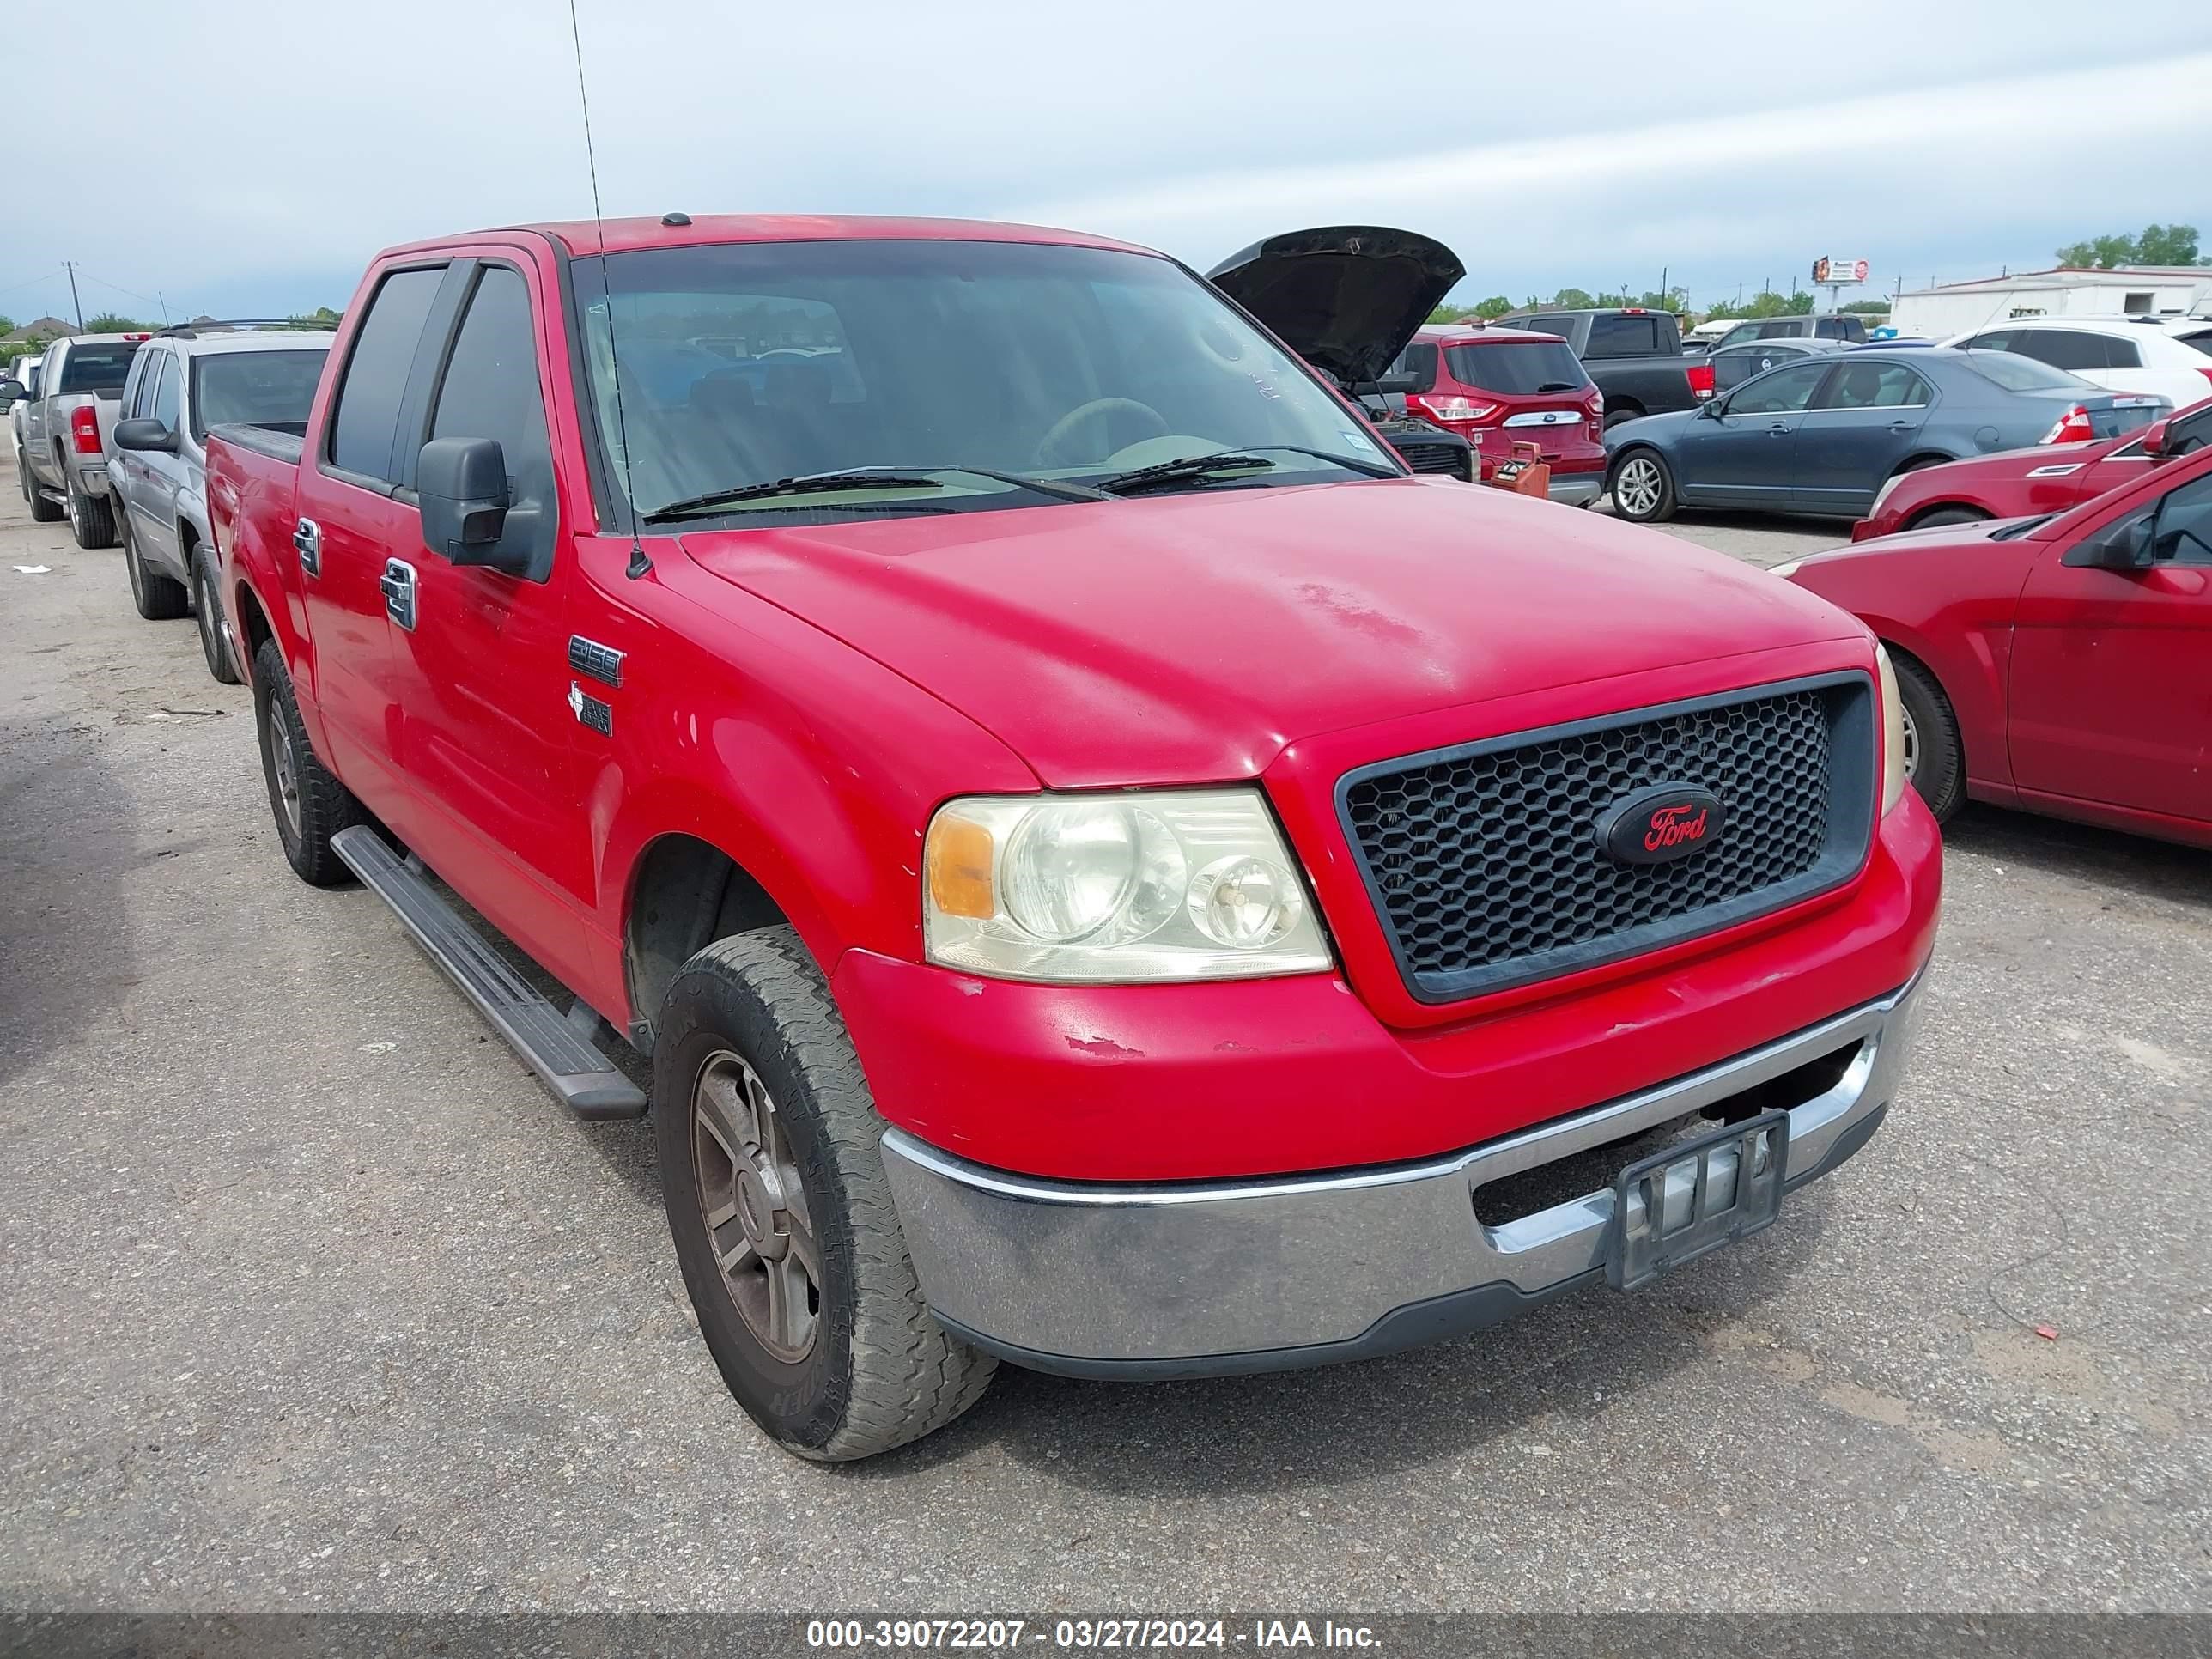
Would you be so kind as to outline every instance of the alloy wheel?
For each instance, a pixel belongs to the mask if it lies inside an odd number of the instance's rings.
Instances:
[[[297,755],[289,725],[271,698],[268,719],[270,753],[276,785],[277,800],[288,829],[296,842],[302,832],[301,782]]]
[[[788,1364],[804,1360],[815,1346],[820,1325],[822,1269],[819,1249],[795,1157],[785,1123],[763,1080],[746,1061],[730,1050],[718,1050],[702,1065],[693,1088],[692,1105],[695,1177],[699,1201],[724,1290],[750,1334],[772,1357]]]
[[[1904,775],[1907,782],[1911,782],[1916,774],[1920,756],[1920,746],[1917,726],[1909,708],[1900,706],[1900,714]]]
[[[1657,464],[1645,457],[1636,457],[1625,463],[1615,480],[1613,493],[1623,512],[1632,517],[1642,518],[1656,509],[1660,497],[1662,481]]]

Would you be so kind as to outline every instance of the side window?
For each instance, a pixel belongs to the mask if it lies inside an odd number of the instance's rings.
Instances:
[[[1816,319],[1815,326],[1815,337],[1820,338],[1841,340],[1850,337],[1843,319],[1832,317]]]
[[[1659,349],[1656,319],[1650,316],[1601,315],[1592,318],[1589,344],[1583,355],[1593,359],[1654,354]]]
[[[1881,409],[1923,406],[1930,400],[1926,383],[1914,371],[1896,364],[1862,361],[1840,363],[1822,392],[1817,407],[1834,410]]]
[[[1556,335],[1572,342],[1574,319],[1571,316],[1556,315],[1538,315],[1523,319],[1512,325],[1530,331]]]
[[[153,377],[150,372],[163,354],[147,349],[141,352],[134,361],[124,390],[123,398],[123,418],[141,418],[150,405],[150,391]]]
[[[178,430],[179,410],[179,359],[173,352],[165,352],[161,356],[159,373],[151,407],[151,416],[161,422],[173,433]]]
[[[492,439],[501,444],[514,504],[552,502],[552,465],[544,405],[538,379],[536,340],[526,283],[513,268],[489,264],[483,268],[437,393],[430,437]]]
[[[337,398],[328,444],[328,459],[339,470],[377,479],[393,481],[392,452],[400,404],[427,317],[446,271],[441,268],[398,271],[385,278],[372,298],[368,314],[354,342]]]
[[[1433,389],[1437,377],[1440,351],[1435,343],[1415,342],[1406,346],[1396,361],[1385,373],[1390,376],[1412,376],[1416,383],[1412,389],[1418,393],[1425,393]]]
[[[1806,409],[1830,367],[1826,362],[1802,364],[1782,369],[1748,385],[1731,399],[1726,412],[1729,415],[1768,415],[1796,412]]]
[[[2102,368],[2111,366],[2106,341],[2100,335],[2069,330],[2043,329],[2021,331],[2015,337],[2014,350],[2053,367],[2071,372]]]
[[[2008,351],[2013,349],[2013,336],[2009,331],[1999,331],[1973,336],[1959,343],[1959,349]]]
[[[2206,474],[2166,494],[2159,507],[2154,532],[2153,556],[2155,560],[2198,565],[2212,564],[2212,474]]]
[[[2114,368],[2141,368],[2142,361],[2140,348],[2135,341],[2105,337],[2107,366]]]

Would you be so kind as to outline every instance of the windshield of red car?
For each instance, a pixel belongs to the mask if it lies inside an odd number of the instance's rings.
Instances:
[[[621,480],[623,433],[627,432],[629,487],[641,510],[758,483],[868,467],[916,472],[961,465],[1074,481],[1219,450],[1290,446],[1389,465],[1387,454],[1309,371],[1255,330],[1214,291],[1167,260],[1113,250],[980,241],[890,240],[708,245],[610,255],[603,298],[596,258],[573,266],[600,432]],[[917,511],[1048,505],[1052,499],[1006,483],[964,477],[913,496]],[[1346,469],[1279,449],[1227,488],[1342,480]],[[839,512],[836,498],[814,495],[734,504],[731,514]],[[858,511],[899,510],[875,489]]]

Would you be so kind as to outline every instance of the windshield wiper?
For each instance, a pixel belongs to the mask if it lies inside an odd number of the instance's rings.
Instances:
[[[1576,383],[1553,381],[1540,384],[1535,390],[1538,394],[1561,392],[1578,391],[1582,388]]]
[[[642,515],[648,521],[658,521],[713,511],[729,505],[783,495],[861,489],[940,489],[942,485],[935,478],[862,470],[848,470],[791,477],[736,487],[669,502]]]
[[[927,474],[953,472],[983,477],[1067,501],[1093,501],[1110,499],[1105,491],[1086,485],[969,465],[953,465],[923,468],[874,467],[846,469],[741,486],[670,502],[644,515],[649,522],[714,512],[730,506],[783,495],[865,489],[938,489],[945,487],[941,480]]]
[[[1401,476],[1397,470],[1382,463],[1297,446],[1258,445],[1230,448],[1201,456],[1182,458],[1102,477],[1089,481],[1101,490],[1124,495],[1167,483],[1205,478],[1214,473],[1273,468],[1277,465],[1258,452],[1290,453],[1319,459],[1370,477],[1395,477]]]
[[[2023,537],[2049,522],[2057,515],[2051,512],[2021,520],[1990,532],[1988,539],[1994,541],[2011,540]]]

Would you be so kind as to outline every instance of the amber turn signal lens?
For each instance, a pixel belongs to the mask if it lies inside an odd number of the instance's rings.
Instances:
[[[988,920],[997,910],[993,879],[994,839],[988,828],[949,811],[939,813],[931,823],[927,838],[924,860],[931,901],[940,915]]]

